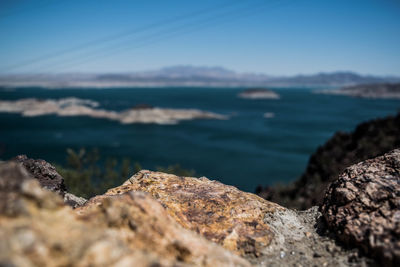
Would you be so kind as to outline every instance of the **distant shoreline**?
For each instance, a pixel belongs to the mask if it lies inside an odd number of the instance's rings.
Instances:
[[[288,76],[272,76],[260,73],[240,73],[219,67],[175,66],[150,71],[115,73],[56,73],[6,74],[0,75],[0,87],[39,87],[56,89],[59,88],[76,88],[147,87],[240,87],[307,87],[312,88],[325,87],[330,88],[356,85],[360,84],[400,82],[400,77],[392,76],[385,76],[363,75],[349,71],[323,72],[305,75],[303,74]]]
[[[217,84],[219,83],[208,84],[194,83],[178,84],[145,83],[85,83],[58,84],[40,83],[0,83],[0,89],[19,89],[28,88],[35,87],[33,88],[52,89],[56,90],[61,89],[96,89],[131,88],[169,88],[173,87],[178,88],[225,88],[240,89],[254,87],[253,85],[249,84]],[[326,90],[331,90],[340,88],[340,85],[327,85],[321,84],[315,85],[297,84],[299,85],[287,84],[266,84],[261,87],[268,87],[277,89],[282,88],[309,88],[311,89],[326,88]],[[258,87],[262,86],[256,85]]]
[[[380,84],[370,84],[351,86],[343,87],[337,90],[321,90],[315,92],[317,93],[323,94],[340,95],[349,96],[354,97],[376,99],[400,99],[400,83],[382,83]]]

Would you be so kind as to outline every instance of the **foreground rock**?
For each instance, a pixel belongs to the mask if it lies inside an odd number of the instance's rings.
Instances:
[[[325,219],[330,228],[334,230],[338,238],[345,243],[357,246],[363,249],[368,254],[378,258],[387,265],[400,266],[400,150],[398,149],[379,157],[362,162],[347,168],[343,174],[338,177],[340,178],[332,183],[327,192],[321,209]]]
[[[121,186],[107,191],[105,195],[116,195],[131,191],[143,191],[149,193],[166,207],[172,217],[185,228],[198,232],[207,238],[241,255],[250,254],[259,256],[263,249],[269,245],[274,236],[268,225],[263,222],[265,214],[274,212],[279,209],[285,209],[253,194],[243,192],[234,187],[225,185],[216,181],[211,181],[206,178],[200,178],[180,177],[173,175],[157,172],[141,171],[128,180]]]
[[[194,231],[251,261],[254,264],[261,266],[296,266],[300,264],[304,266],[336,266],[365,264],[368,260],[358,256],[356,251],[348,251],[336,245],[334,240],[319,234],[317,224],[321,215],[315,208],[305,212],[296,212],[267,201],[253,194],[242,192],[234,187],[204,178],[179,177],[174,175],[157,172],[141,171],[125,182],[122,186],[111,189],[103,196],[99,196],[89,201],[87,205],[92,205],[100,199],[117,196],[126,192],[141,191],[147,192],[161,203],[172,217],[183,227]]]
[[[354,97],[371,98],[377,98],[390,99],[388,98],[396,99],[400,99],[400,83],[380,83],[378,84],[365,84],[352,86],[344,87],[338,90],[330,90],[318,91],[319,93],[330,94],[341,95],[345,95]]]
[[[361,124],[351,133],[338,132],[322,146],[310,157],[307,168],[301,177],[297,181],[290,185],[283,187],[259,187],[256,192],[265,199],[278,203],[286,207],[305,209],[321,204],[326,190],[330,183],[337,179],[339,174],[343,172],[345,168],[361,161],[381,155],[394,149],[400,147],[400,113],[395,116],[390,116],[386,118],[369,121]]]
[[[84,204],[86,201],[86,199],[74,195],[68,192],[64,182],[64,178],[58,173],[54,166],[45,161],[41,159],[31,159],[24,155],[20,155],[13,159],[22,164],[25,169],[30,173],[32,177],[38,180],[40,185],[44,188],[60,195],[64,200],[64,202],[72,207],[77,207]]]
[[[242,192],[236,188],[203,178],[179,177],[163,173],[143,171],[132,177],[122,186],[109,190],[107,194],[94,197],[80,207],[73,210],[64,204],[60,196],[41,187],[38,183],[21,163],[13,162],[0,163],[0,265],[11,266],[250,266],[248,261],[234,254],[230,250],[258,266],[345,266],[349,265],[362,266],[371,262],[359,256],[356,250],[349,251],[337,246],[333,240],[321,234],[320,214],[316,208],[303,212],[293,211],[262,199],[253,194]]]
[[[37,180],[33,179],[27,171],[19,164],[15,162],[0,163],[0,266],[194,266],[250,266],[248,262],[213,243],[190,231],[182,228],[171,218],[160,204],[145,193],[133,192],[117,196],[96,197],[76,212],[69,207],[64,205],[62,199],[54,193],[41,188]]]
[[[134,108],[120,112],[98,109],[99,103],[94,101],[75,98],[63,98],[65,99],[54,100],[24,99],[13,101],[0,101],[0,112],[17,113],[30,117],[35,116],[49,115],[66,116],[86,116],[94,118],[100,118],[118,121],[123,124],[142,123],[169,124],[175,124],[183,120],[204,119],[227,119],[227,116],[195,109],[185,109],[147,108]]]
[[[322,220],[322,216],[317,207],[314,207],[305,211],[301,211],[286,209],[278,211],[272,214],[267,214],[264,220],[271,228],[275,235],[275,239],[270,243],[267,253],[253,261],[256,265],[263,266],[336,266],[374,266],[374,261],[363,256],[357,248],[349,249],[340,246],[330,234],[330,229],[326,228]]]
[[[238,94],[240,95],[237,95],[241,98],[248,99],[279,99],[280,97],[278,94],[273,91],[266,89],[248,89]]]

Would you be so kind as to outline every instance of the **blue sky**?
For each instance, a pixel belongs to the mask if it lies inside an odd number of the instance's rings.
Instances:
[[[156,0],[139,1],[117,0],[0,0],[0,73],[47,72],[125,72],[157,69],[166,66],[185,64],[207,66],[222,66],[239,72],[257,72],[275,75],[307,74],[324,71],[350,70],[364,74],[389,75],[400,75],[400,1],[390,0],[251,0],[247,1],[207,0],[200,1]],[[145,30],[129,35],[125,32],[152,24]],[[89,42],[96,43],[78,48]],[[120,38],[110,38],[120,33]]]

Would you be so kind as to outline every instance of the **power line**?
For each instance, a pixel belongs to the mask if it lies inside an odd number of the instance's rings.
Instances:
[[[140,43],[139,45],[131,46],[132,40],[115,45],[109,46],[107,50],[103,53],[105,51],[97,51],[101,53],[98,53],[95,52],[83,58],[82,57],[78,58],[78,61],[70,61],[70,63],[65,64],[65,62],[62,62],[61,69],[69,68],[70,67],[83,64],[87,62],[94,61],[109,56],[119,53],[126,50],[131,50],[144,47],[165,40],[191,33],[195,31],[210,27],[215,25],[215,23],[222,19],[222,23],[229,21],[224,18],[229,18],[229,16],[237,14],[238,10],[233,11],[224,13],[212,18],[208,18],[178,27],[173,28],[174,32],[167,32],[165,37],[165,33],[159,32],[149,35],[147,39],[141,39],[140,41],[144,40],[145,42]],[[270,2],[266,3],[264,2],[259,5],[250,7],[246,9],[240,9],[240,14],[232,18],[237,19],[246,17],[254,14],[260,12],[265,9]],[[277,5],[270,7],[272,8],[277,7],[286,3],[284,2],[278,2]],[[53,69],[61,64],[52,64],[54,65],[46,66],[47,68],[51,67]],[[101,58],[98,56],[102,56]]]
[[[186,14],[173,17],[169,18],[146,25],[145,26],[137,27],[115,34],[100,38],[69,48],[50,53],[15,64],[3,69],[3,72],[6,72],[40,62],[59,57],[63,55],[72,53],[86,48],[92,46],[97,46],[118,39],[123,38],[127,36],[150,30],[154,28],[161,27],[178,22],[182,20],[188,19],[208,13],[217,9],[235,5],[235,4],[244,2],[240,0],[233,1],[235,2],[230,1],[217,5],[192,12]]]

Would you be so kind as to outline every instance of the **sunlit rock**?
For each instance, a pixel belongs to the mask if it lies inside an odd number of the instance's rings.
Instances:
[[[107,191],[106,195],[116,195],[131,191],[141,191],[148,192],[163,205],[174,219],[185,228],[195,231],[209,239],[241,255],[252,254],[256,256],[260,256],[275,236],[268,225],[264,223],[264,216],[269,213],[273,213],[277,210],[284,209],[278,205],[267,201],[253,194],[243,192],[234,187],[204,178],[180,177],[159,172],[141,171],[128,180],[121,186]]]
[[[88,202],[84,207],[74,210],[64,204],[62,199],[54,193],[41,188],[37,180],[33,179],[27,171],[19,164],[14,162],[0,163],[0,264],[7,266],[194,266],[250,266],[248,262],[191,231],[184,229],[170,217],[163,207],[146,193],[132,192],[123,195],[98,197]]]

